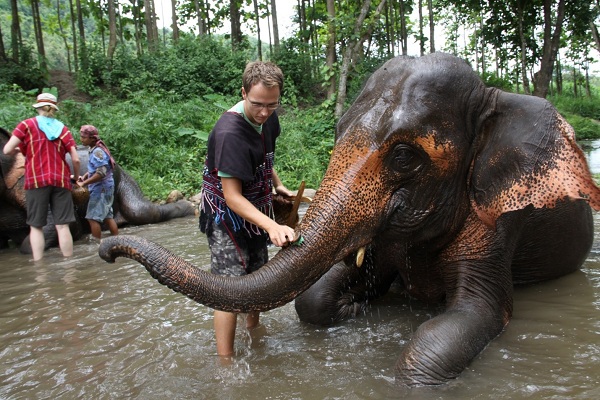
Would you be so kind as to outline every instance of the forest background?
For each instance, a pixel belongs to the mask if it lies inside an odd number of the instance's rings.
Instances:
[[[488,86],[549,99],[575,128],[578,139],[600,138],[599,64],[600,52],[600,0],[507,0],[502,2],[477,0],[235,0],[63,0],[0,0],[0,126],[10,132],[19,121],[34,115],[31,105],[40,90],[50,90],[60,98],[60,119],[69,126],[77,139],[80,125],[94,124],[122,167],[135,177],[150,200],[160,200],[175,188],[190,197],[199,191],[207,136],[221,113],[240,99],[241,75],[247,60],[272,60],[282,67],[286,79],[279,112],[283,132],[278,144],[276,167],[285,184],[292,190],[304,179],[309,187],[318,187],[329,160],[337,120],[359,92],[367,77],[386,60],[398,55],[418,56],[441,50],[465,59]],[[287,34],[281,36],[277,9],[293,8],[284,22]],[[162,8],[170,5],[170,21],[161,21]]]

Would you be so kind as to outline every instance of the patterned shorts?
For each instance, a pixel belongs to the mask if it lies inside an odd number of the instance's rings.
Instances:
[[[211,253],[211,273],[219,275],[240,276],[248,274],[257,270],[268,262],[268,255],[267,244],[263,238],[253,238],[246,235],[236,235],[235,240],[231,238],[227,230],[223,225],[212,223],[212,229],[207,230],[207,238]]]

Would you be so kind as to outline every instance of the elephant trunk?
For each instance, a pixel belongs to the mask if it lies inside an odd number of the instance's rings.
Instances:
[[[345,151],[348,147],[338,145],[331,160],[337,157],[341,160],[353,159],[358,168],[349,170],[342,164],[331,163],[322,184],[296,231],[304,240],[301,246],[292,245],[283,249],[263,267],[251,274],[239,277],[220,276],[205,272],[155,243],[134,236],[116,236],[103,239],[98,253],[105,261],[112,262],[118,257],[130,258],[144,265],[151,275],[161,283],[197,302],[222,311],[235,312],[266,311],[281,306],[289,302],[312,285],[336,263],[361,246],[368,244],[383,215],[384,205],[390,197],[382,194],[381,183],[374,179],[359,179],[365,169],[378,170],[381,164],[377,152],[364,147],[358,148],[355,152]],[[364,197],[354,195],[365,190],[370,193],[380,193],[368,204],[364,204]]]
[[[315,282],[327,271],[323,266],[320,270],[298,267],[298,259],[304,259],[303,263],[316,264],[316,258],[306,246],[291,246],[278,253],[269,263],[259,270],[251,274],[239,277],[222,276],[209,273],[188,262],[160,245],[137,236],[119,235],[103,239],[99,249],[99,256],[107,262],[114,262],[117,257],[130,258],[145,266],[149,273],[162,284],[184,295],[197,302],[218,310],[233,312],[265,311],[279,307],[291,301]]]

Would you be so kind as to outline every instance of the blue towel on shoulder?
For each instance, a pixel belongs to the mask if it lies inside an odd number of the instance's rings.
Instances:
[[[36,119],[41,130],[44,132],[48,139],[52,141],[59,137],[64,127],[64,124],[56,119],[48,117],[42,116],[35,116]]]

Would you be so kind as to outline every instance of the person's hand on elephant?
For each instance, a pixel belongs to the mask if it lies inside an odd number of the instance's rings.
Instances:
[[[272,224],[265,229],[269,235],[271,242],[276,246],[280,247],[284,247],[294,242],[296,239],[294,230],[290,227],[286,225],[281,225],[272,220],[271,219]]]

